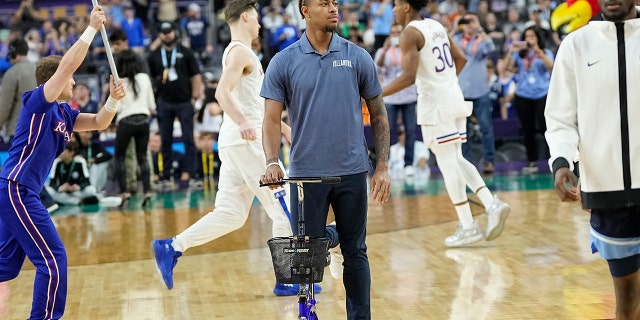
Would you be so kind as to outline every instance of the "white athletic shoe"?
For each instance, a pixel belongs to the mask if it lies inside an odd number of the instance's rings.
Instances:
[[[498,199],[498,197],[494,195],[494,199],[491,205],[486,209],[486,213],[488,217],[486,230],[485,237],[486,241],[491,241],[496,239],[503,232],[505,223],[508,216],[510,212],[510,206]]]
[[[471,227],[467,229],[462,229],[461,225],[459,225],[456,231],[453,235],[446,238],[444,242],[446,246],[453,247],[463,246],[464,245],[473,243],[482,240],[484,237],[476,221],[474,221]]]
[[[340,245],[333,248],[329,248],[329,252],[331,257],[331,259],[329,267],[331,274],[334,279],[341,279],[343,276],[343,271],[344,267],[343,264],[344,260],[343,256],[341,252]]]

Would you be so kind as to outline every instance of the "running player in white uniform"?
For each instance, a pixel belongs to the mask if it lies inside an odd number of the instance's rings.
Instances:
[[[274,237],[286,237],[292,235],[289,219],[271,190],[259,187],[259,179],[266,169],[266,161],[262,145],[262,124],[264,116],[264,99],[259,95],[264,75],[260,61],[251,49],[251,41],[257,37],[260,28],[255,0],[235,0],[227,4],[225,12],[232,34],[232,40],[223,53],[223,71],[216,93],[220,105],[225,113],[219,135],[219,147],[222,164],[220,169],[219,186],[215,201],[215,209],[174,238],[153,241],[152,246],[157,266],[168,289],[173,288],[173,270],[178,258],[189,248],[210,242],[243,226],[247,219],[254,197],[258,198],[273,222],[272,231]],[[299,290],[298,285],[287,285],[277,283],[274,289],[275,295],[296,295]],[[283,123],[283,134],[290,136],[290,127]]]
[[[462,69],[466,61],[464,54],[456,45],[451,42],[444,27],[437,21],[430,19],[422,19],[419,13],[427,2],[420,0],[395,0],[393,11],[398,22],[406,26],[400,38],[400,47],[403,53],[402,65],[403,73],[394,81],[383,88],[383,96],[395,93],[415,82],[418,90],[417,120],[422,129],[423,140],[436,156],[449,196],[455,207],[459,220],[459,225],[455,234],[445,239],[445,244],[452,247],[465,245],[485,239],[490,242],[501,234],[510,210],[509,206],[491,194],[475,166],[462,157],[461,146],[466,140],[466,117],[470,115],[472,109],[470,104],[465,101],[456,76]],[[484,236],[472,215],[466,193],[467,185],[477,194],[485,208],[488,216],[487,228]]]

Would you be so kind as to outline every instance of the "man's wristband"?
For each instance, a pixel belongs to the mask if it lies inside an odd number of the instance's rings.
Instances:
[[[119,100],[117,100],[110,96],[107,100],[104,106],[105,110],[115,113],[118,111]]]
[[[266,168],[268,168],[273,165],[276,165],[280,167],[280,163],[278,162],[272,162],[268,164],[267,163]]]
[[[83,33],[79,39],[79,40],[84,42],[89,45],[91,44],[97,31],[96,29],[90,26],[88,26]]]

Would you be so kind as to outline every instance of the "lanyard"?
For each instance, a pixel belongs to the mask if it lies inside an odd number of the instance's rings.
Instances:
[[[402,57],[402,53],[400,50],[400,55],[396,54],[396,50],[394,46],[392,46],[390,50],[391,51],[392,63],[394,67],[398,67],[400,66],[398,62]]]
[[[537,51],[533,56],[529,57],[528,53],[527,55],[524,59],[524,69],[528,71],[531,71],[533,67],[533,63],[538,56]]]
[[[171,63],[170,67],[172,68],[175,66],[176,60],[176,48],[175,46],[172,50],[171,57]],[[162,62],[165,69],[169,67],[167,64],[166,50],[162,49],[164,50],[161,50]]]
[[[201,156],[202,159],[203,173],[205,177],[210,176],[208,175],[213,176],[214,172],[214,155],[213,153],[207,154],[203,152]]]
[[[163,162],[162,152],[161,154],[160,151],[157,155],[158,159],[157,158],[158,168],[159,174],[162,175],[164,167]]]
[[[475,55],[478,49],[479,44],[480,42],[477,36],[476,38],[475,36],[474,41],[475,41],[474,44],[472,51],[470,55]],[[463,36],[462,43],[462,50],[466,52],[467,47],[470,40],[464,37]]]

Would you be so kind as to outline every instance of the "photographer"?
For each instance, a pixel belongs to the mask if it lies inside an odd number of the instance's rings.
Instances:
[[[487,60],[490,54],[495,51],[495,46],[492,39],[485,33],[480,24],[476,15],[472,14],[466,14],[458,23],[463,29],[462,34],[455,35],[452,39],[463,51],[467,60],[463,70],[459,75],[459,84],[462,90],[465,100],[473,102],[473,111],[478,122],[482,136],[481,138],[484,163],[483,170],[484,174],[490,174],[494,172],[495,142],[493,129],[492,108],[492,103],[490,97],[490,88],[486,79],[487,75]],[[469,142],[462,145],[462,151],[465,158],[473,163]],[[470,123],[467,119],[467,132],[471,131]]]
[[[544,135],[546,128],[544,113],[551,72],[554,62],[554,57],[551,51],[545,48],[542,33],[536,26],[527,28],[524,32],[522,41],[514,43],[505,58],[507,69],[517,68],[516,81],[518,85],[513,104],[520,120],[523,138],[527,153],[529,165],[523,169],[523,173],[534,173],[538,171],[537,164],[539,147],[536,138],[537,133]],[[548,148],[545,141],[543,149],[548,153]]]

